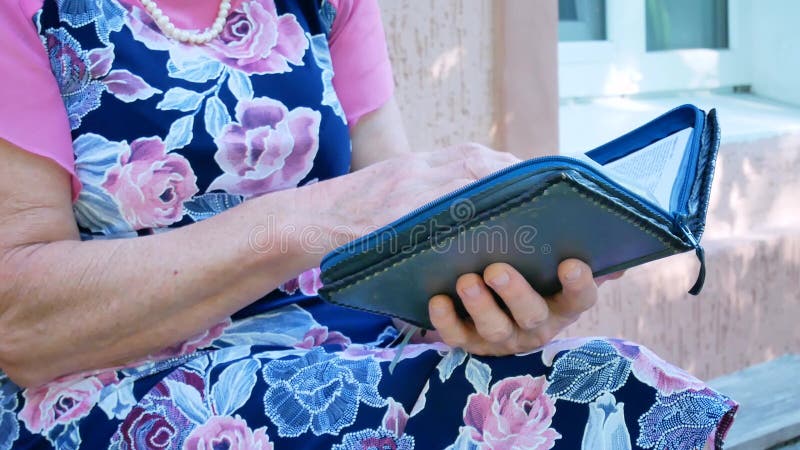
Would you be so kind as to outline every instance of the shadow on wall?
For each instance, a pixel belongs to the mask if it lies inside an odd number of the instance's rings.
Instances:
[[[397,97],[412,146],[419,149],[434,149],[472,140],[492,147],[495,139],[495,108],[493,95],[494,71],[493,67],[494,45],[492,0],[478,0],[467,2],[452,0],[382,0],[381,5],[391,59],[393,63]]]

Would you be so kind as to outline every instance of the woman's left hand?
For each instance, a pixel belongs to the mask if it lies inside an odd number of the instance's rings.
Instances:
[[[462,275],[457,281],[456,290],[471,319],[462,319],[456,312],[452,299],[446,295],[436,295],[429,301],[429,314],[436,331],[433,336],[426,336],[426,340],[438,338],[447,344],[477,355],[506,355],[531,351],[546,344],[567,326],[576,321],[580,314],[593,306],[597,300],[597,286],[607,279],[618,278],[622,273],[614,274],[595,280],[588,265],[577,259],[567,259],[558,266],[558,275],[564,290],[549,297],[543,297],[510,265],[503,263],[492,264],[486,268],[482,276],[474,273]],[[491,292],[496,293],[511,313],[506,313],[497,303]]]

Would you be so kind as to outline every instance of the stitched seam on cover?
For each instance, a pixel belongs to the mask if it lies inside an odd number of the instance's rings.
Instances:
[[[601,196],[603,195],[595,192],[599,190],[606,190],[590,179],[581,178],[585,179],[591,186],[598,186],[594,189],[579,182],[566,172],[561,172],[562,179],[566,178],[573,181],[584,190],[600,196],[597,198],[589,199],[598,204],[611,204],[616,208],[620,208],[627,211],[631,215],[641,221],[646,221],[657,228],[660,224],[646,217],[641,217],[642,213],[637,206],[620,205],[609,201]],[[478,217],[473,218],[468,224],[471,224],[496,210],[508,207],[515,201],[525,202],[525,196],[535,196],[549,188],[560,181],[550,181],[549,184],[539,189],[532,194],[528,193],[520,194],[498,205],[483,213]],[[404,254],[406,252],[402,252],[390,256],[372,266],[361,269],[357,272],[346,275],[331,283],[328,283],[329,286],[336,286],[364,272],[373,268],[382,266]],[[324,272],[331,272],[350,262],[357,255],[351,255],[346,258],[328,267]],[[427,243],[433,238],[430,236],[422,240],[409,244],[404,248],[416,247]],[[566,171],[572,172],[572,169],[562,169]],[[485,192],[497,192],[490,189]],[[443,212],[435,214],[436,217]],[[323,282],[325,277],[325,273],[323,273]],[[465,224],[459,225],[463,228]],[[626,194],[629,198],[631,194]],[[667,226],[671,227],[671,223]]]
[[[607,204],[618,206],[603,198],[592,198],[593,192],[577,183],[573,184],[566,180],[572,179],[565,177],[560,181],[555,182],[539,190],[513,199],[486,212],[480,219],[476,218],[467,226],[454,227],[457,231],[443,240],[450,242],[463,230],[476,228],[489,220],[507,215],[513,211],[538,200],[540,192],[543,197],[550,190],[561,184],[566,184],[580,195],[618,216],[628,219],[639,229],[656,238],[668,247],[674,250],[681,250],[681,249],[640,223],[642,219],[635,216],[627,210],[619,210],[610,208]],[[388,270],[397,266],[412,258],[434,249],[431,245],[418,251],[401,253],[390,258],[384,263],[332,283],[323,288],[331,297],[344,290],[361,284]],[[430,238],[419,244],[429,243]],[[363,308],[368,311],[377,312],[372,310]],[[580,192],[581,188],[585,192]]]
[[[454,225],[447,233],[443,233],[435,237],[449,240],[457,236],[461,231],[474,228],[495,217],[493,214],[501,215],[510,211],[516,207],[520,207],[524,204],[533,200],[537,196],[544,193],[548,189],[562,182],[557,180],[531,193],[525,193],[504,202],[482,213],[465,224]],[[322,287],[332,294],[342,289],[336,287],[342,284],[350,285],[350,280],[355,279],[355,285],[360,277],[370,277],[362,274],[371,270],[376,271],[384,271],[401,263],[405,260],[414,257],[430,248],[430,244],[434,237],[434,233],[422,240],[412,244],[410,251],[403,250],[379,263]],[[425,247],[418,251],[413,251],[416,247]]]

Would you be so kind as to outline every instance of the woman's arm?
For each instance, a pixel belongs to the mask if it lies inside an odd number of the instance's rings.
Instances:
[[[147,355],[206,329],[316,263],[319,256],[306,251],[295,241],[298,233],[286,233],[290,224],[300,230],[315,213],[305,210],[307,191],[291,190],[261,197],[204,222],[162,234],[132,239],[80,242],[71,207],[69,179],[64,170],[47,160],[0,142],[0,285],[0,367],[20,385],[36,385],[66,373],[121,364]],[[287,241],[284,255],[279,244],[267,249],[268,240],[276,243],[281,238]],[[315,226],[324,227],[325,221],[318,221]]]
[[[346,176],[256,198],[205,221],[156,235],[122,240],[80,241],[71,207],[69,179],[65,171],[51,161],[26,152],[0,140],[0,272],[0,366],[18,385],[35,386],[64,374],[122,364],[142,358],[207,329],[304,270],[316,266],[323,255],[336,246],[387,223],[442,194],[510,164],[514,158],[477,146],[465,146],[431,153],[409,154],[382,162]]]

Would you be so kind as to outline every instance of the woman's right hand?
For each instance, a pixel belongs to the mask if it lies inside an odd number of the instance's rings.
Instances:
[[[431,152],[408,153],[372,165],[343,177],[319,183],[316,187],[323,202],[322,209],[336,226],[338,244],[343,244],[342,240],[351,240],[392,222],[413,210],[441,196],[510,165],[521,161],[510,153],[496,151],[481,145],[469,143]]]

